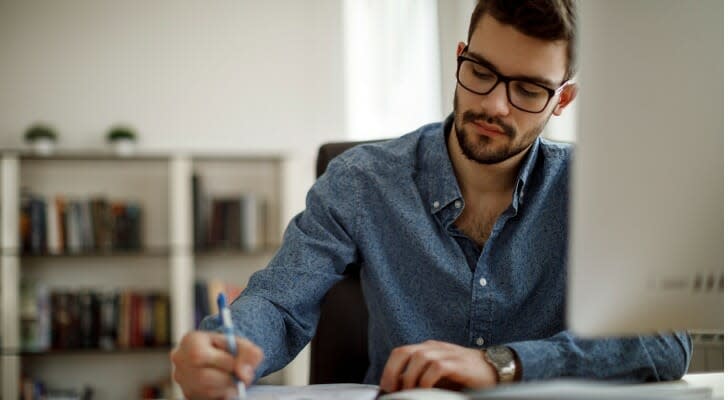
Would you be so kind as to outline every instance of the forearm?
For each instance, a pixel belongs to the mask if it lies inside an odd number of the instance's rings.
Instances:
[[[678,379],[686,372],[692,350],[690,339],[685,333],[670,333],[657,336],[643,336],[631,338],[589,339],[580,339],[565,331],[546,339],[511,343],[506,345],[515,351],[520,368],[521,379],[525,381],[547,379],[561,377],[574,377],[628,381],[636,382],[672,380]]]
[[[263,298],[253,295],[242,295],[240,299],[231,305],[231,311],[237,336],[244,337],[260,347],[265,357],[256,371],[255,380],[278,370],[287,365],[304,346],[309,339],[306,328],[296,327],[294,322],[290,321],[274,304]],[[222,332],[217,316],[207,316],[201,323],[199,328],[203,330]]]

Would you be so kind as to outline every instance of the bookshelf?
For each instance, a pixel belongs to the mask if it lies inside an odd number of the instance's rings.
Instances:
[[[0,389],[3,399],[16,399],[19,395],[18,382],[22,374],[41,380],[53,387],[80,389],[84,385],[92,386],[96,398],[137,398],[139,387],[151,381],[170,381],[171,369],[168,352],[194,325],[195,311],[194,285],[196,281],[220,280],[244,287],[252,273],[266,265],[277,250],[282,234],[282,212],[285,157],[279,154],[144,154],[122,157],[99,151],[58,152],[44,158],[21,150],[0,149],[0,248],[1,252],[0,297],[0,342],[2,353]],[[23,347],[21,330],[23,286],[27,281],[42,284],[50,291],[131,291],[142,293],[163,293],[168,296],[169,336],[171,343],[103,350],[98,348],[52,348],[42,351],[33,351]],[[20,226],[27,192],[50,202],[58,196],[68,199],[104,198],[140,206],[142,216],[138,228],[141,246],[133,249],[89,248],[38,253],[23,247]],[[259,216],[258,230],[245,238],[256,237],[255,248],[246,247],[240,236],[223,246],[201,246],[196,241],[195,203],[209,204],[221,199],[241,198],[246,196],[265,206]],[[268,377],[266,383],[286,383],[286,371]],[[196,190],[206,195],[195,200],[193,189],[193,176],[197,176]],[[243,229],[225,226],[226,235],[233,229]],[[213,211],[208,210],[207,217],[211,222]],[[176,398],[182,393],[176,388]]]

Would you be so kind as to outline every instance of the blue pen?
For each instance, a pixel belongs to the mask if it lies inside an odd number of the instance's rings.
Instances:
[[[217,301],[220,314],[220,318],[222,322],[223,332],[226,337],[228,350],[234,358],[237,356],[237,348],[230,310],[228,307],[226,298],[224,293],[221,292],[218,296]],[[237,387],[238,395],[238,399],[245,399],[246,395],[246,390],[244,382],[240,381],[233,372],[233,378]]]

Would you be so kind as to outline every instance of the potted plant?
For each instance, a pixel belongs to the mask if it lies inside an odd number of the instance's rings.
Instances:
[[[57,135],[53,129],[46,125],[41,124],[37,124],[30,127],[25,133],[24,138],[27,143],[32,146],[33,150],[38,154],[43,155],[49,155],[54,151],[57,140]]]
[[[133,130],[127,127],[119,126],[115,126],[107,133],[107,141],[113,148],[118,155],[123,156],[128,156],[134,153],[136,146],[137,137]]]

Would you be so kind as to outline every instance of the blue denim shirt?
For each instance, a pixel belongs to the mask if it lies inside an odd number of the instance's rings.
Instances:
[[[678,379],[687,371],[693,344],[684,332],[650,337],[590,340],[576,338],[565,329],[565,308],[570,146],[538,138],[523,161],[510,207],[497,219],[490,237],[482,249],[457,229],[454,223],[466,205],[448,155],[446,140],[453,117],[444,122],[427,125],[405,136],[386,142],[359,146],[334,159],[308,193],[305,210],[291,221],[285,232],[282,246],[266,268],[254,274],[243,294],[232,303],[231,310],[238,334],[246,337],[261,347],[266,357],[256,374],[260,377],[285,366],[313,337],[319,316],[319,303],[331,286],[341,279],[347,264],[360,263],[362,288],[369,313],[369,347],[370,365],[365,382],[377,384],[390,353],[396,347],[433,339],[475,348],[506,344],[514,350],[522,365],[522,379],[531,380],[565,376],[642,381]],[[219,329],[217,319],[209,317],[200,325],[204,329]]]

